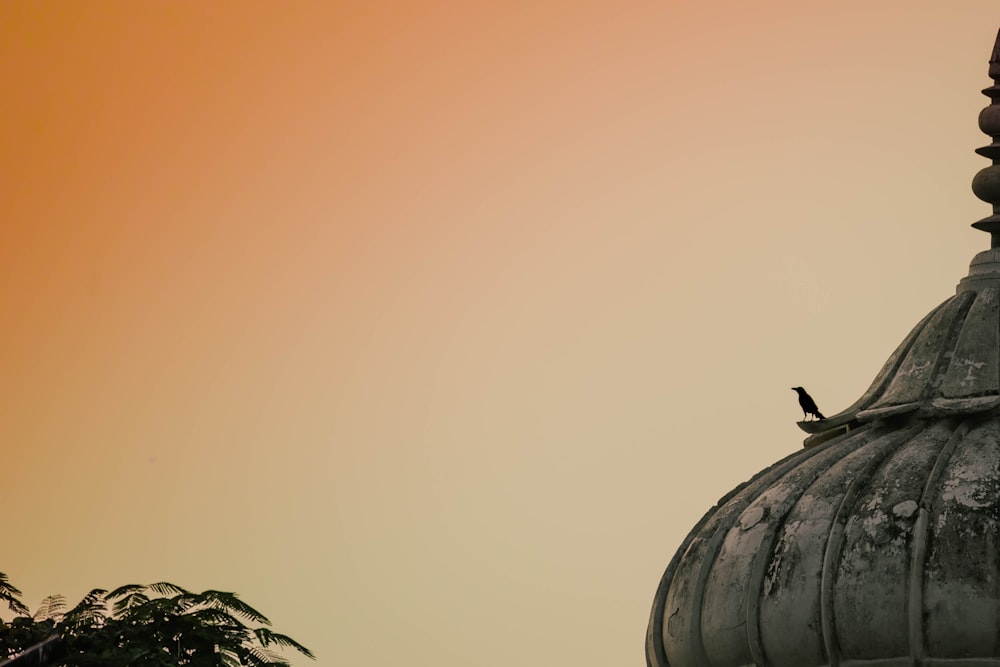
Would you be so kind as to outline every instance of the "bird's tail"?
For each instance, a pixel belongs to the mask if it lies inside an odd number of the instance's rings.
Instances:
[[[815,414],[820,420],[824,420],[826,419],[824,415],[818,411],[816,411]]]

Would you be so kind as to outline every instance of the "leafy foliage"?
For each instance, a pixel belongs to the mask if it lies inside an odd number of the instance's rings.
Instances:
[[[315,658],[308,649],[288,636],[271,631],[266,617],[232,593],[210,590],[196,594],[167,581],[146,585],[126,585],[110,591],[95,588],[68,612],[62,595],[45,598],[33,617],[20,600],[21,593],[0,572],[0,599],[17,615],[10,624],[0,621],[0,659],[11,657],[55,634],[61,635],[66,651],[58,666],[63,667],[124,667],[129,664],[144,667],[288,667],[290,663],[281,656],[280,649],[292,649],[310,658]]]
[[[0,572],[0,602],[6,603],[11,611],[18,615],[27,616],[29,612],[28,608],[21,602],[20,597],[22,594],[20,590],[10,584],[6,574]]]
[[[62,617],[62,613],[66,606],[66,601],[64,596],[56,594],[48,596],[42,600],[33,617],[37,621],[48,619],[58,622]]]
[[[50,619],[38,621],[29,616],[25,615],[16,617],[9,623],[0,620],[0,659],[12,658],[56,633],[55,622]]]

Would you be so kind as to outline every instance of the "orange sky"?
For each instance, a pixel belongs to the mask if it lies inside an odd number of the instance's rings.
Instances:
[[[793,385],[805,385],[828,414],[852,403],[913,324],[949,294],[988,239],[967,225],[989,213],[968,188],[987,140],[975,127],[998,15],[989,2],[601,2],[412,3],[176,1],[28,2],[0,3],[0,295],[0,440],[6,448],[4,570],[34,608],[44,595],[168,579],[189,587],[234,590],[317,653],[319,665],[462,665],[641,664],[646,617],[659,577],[687,530],[725,491],[802,444]]]

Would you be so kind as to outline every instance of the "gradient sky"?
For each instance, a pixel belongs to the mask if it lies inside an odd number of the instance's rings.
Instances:
[[[913,324],[948,296],[988,237],[967,225],[990,213],[968,185],[986,161],[972,152],[989,141],[975,126],[999,18],[994,1],[473,2],[11,1],[0,3],[0,431],[6,474],[0,491],[6,534],[0,565],[33,608],[49,593],[77,599],[92,587],[170,580],[189,588],[233,590],[318,654],[318,665],[477,667],[642,665],[645,625],[657,581],[684,535],[719,496],[802,444],[793,385],[805,385],[828,415],[854,402]]]

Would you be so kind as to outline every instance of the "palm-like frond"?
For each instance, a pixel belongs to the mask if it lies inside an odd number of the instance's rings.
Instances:
[[[10,611],[20,616],[30,616],[30,610],[21,600],[22,592],[10,583],[6,574],[0,571],[0,603],[6,603]]]
[[[289,663],[285,661],[268,649],[251,646],[244,646],[240,653],[241,660],[244,664],[253,665],[256,667],[288,667]]]
[[[307,648],[288,636],[283,634],[273,632],[267,628],[258,628],[254,630],[255,635],[262,646],[266,647],[273,644],[286,648],[293,648],[308,657],[315,659],[314,654]]]
[[[185,618],[198,621],[204,624],[224,628],[232,628],[238,631],[243,631],[247,629],[245,625],[234,616],[223,609],[219,609],[208,607],[204,607],[184,614]]]
[[[176,595],[186,595],[190,593],[187,590],[175,584],[168,582],[156,582],[145,587],[161,596]]]
[[[134,591],[116,599],[112,607],[114,616],[127,616],[133,610],[148,602],[151,599],[140,591]]]
[[[262,614],[251,606],[239,599],[235,593],[230,593],[211,590],[207,590],[200,594],[200,598],[199,602],[234,613],[255,623],[270,625],[270,621]]]
[[[57,621],[61,619],[63,610],[67,607],[65,596],[54,594],[46,597],[42,600],[33,616],[34,621],[40,621],[50,619]]]
[[[62,621],[64,625],[74,628],[86,627],[93,628],[102,625],[107,617],[106,589],[93,589],[84,596],[78,604],[65,614]]]
[[[129,584],[118,587],[105,595],[110,600],[112,600],[137,591],[144,591],[147,587],[146,585],[134,584]]]

